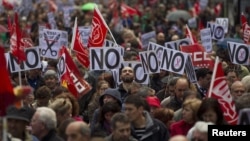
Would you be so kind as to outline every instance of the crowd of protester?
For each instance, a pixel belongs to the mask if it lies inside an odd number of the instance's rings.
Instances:
[[[120,76],[122,83],[118,85],[110,71],[90,71],[78,62],[75,62],[83,77],[92,87],[90,91],[79,99],[73,96],[69,90],[61,85],[59,81],[57,65],[58,60],[48,59],[45,58],[46,66],[36,69],[25,71],[21,73],[21,84],[30,86],[35,90],[22,100],[23,108],[17,108],[14,106],[8,106],[6,115],[8,128],[7,133],[7,140],[14,141],[89,141],[181,141],[199,140],[200,141],[207,141],[208,125],[228,125],[227,121],[224,119],[223,112],[217,99],[213,98],[207,98],[206,95],[211,83],[212,70],[205,68],[196,68],[195,72],[197,79],[197,83],[190,83],[189,79],[184,75],[178,75],[174,73],[163,70],[156,74],[150,75],[150,83],[146,85],[139,84],[134,81],[135,75],[133,68],[129,67],[125,67],[121,69]],[[119,16],[115,20],[113,10],[108,1],[100,1],[98,4],[100,10],[118,44],[125,48],[125,52],[123,58],[127,61],[135,61],[142,45],[140,39],[141,35],[151,31],[155,31],[157,35],[151,41],[161,45],[167,42],[185,38],[185,26],[188,22],[181,18],[176,21],[171,21],[165,17],[169,12],[174,10],[183,9],[191,13],[192,9],[185,2],[179,3],[173,0],[143,1],[137,0],[127,4],[137,8],[141,14],[133,16]],[[250,107],[249,103],[250,99],[249,93],[250,78],[249,68],[246,66],[232,64],[226,49],[215,45],[215,54],[220,57],[224,64],[223,68],[230,91],[238,112],[242,109]],[[38,38],[38,25],[43,25],[48,24],[47,15],[50,9],[50,7],[47,1],[39,1],[33,0],[31,9],[25,9],[20,15],[20,25],[23,35],[30,37],[35,47],[39,45]],[[72,28],[74,23],[74,17],[78,17],[78,26],[90,26],[92,19],[92,12],[83,10],[79,7],[88,1],[75,0],[74,3],[68,0],[57,5],[73,6],[74,10],[70,13],[71,21],[71,27],[64,27],[62,13],[60,8],[55,12],[55,17],[58,29],[67,31],[69,34],[69,41],[71,41]],[[197,19],[204,23],[215,20],[216,16],[211,7],[208,7],[197,16]],[[242,39],[242,31],[237,24],[231,26],[227,37]],[[0,12],[0,24],[7,27],[8,23],[7,15],[13,15],[13,9],[1,8],[5,9]],[[9,40],[8,33],[1,33],[1,45],[8,51]],[[19,73],[10,73],[10,77],[13,87],[20,85]],[[198,27],[190,28],[194,34],[199,39]],[[0,136],[3,140],[5,135],[1,131]],[[109,33],[106,38],[113,40]],[[192,4],[196,1],[188,1]],[[28,11],[28,15],[24,13]]]

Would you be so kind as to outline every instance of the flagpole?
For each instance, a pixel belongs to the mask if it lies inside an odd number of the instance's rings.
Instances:
[[[213,87],[215,79],[218,66],[219,61],[219,57],[217,56],[216,55],[215,62],[213,72],[211,80],[211,82],[208,93],[207,97],[211,97]]]
[[[72,37],[70,49],[70,55],[72,55],[72,51],[74,47],[76,35],[76,32],[77,28],[76,30],[77,26],[77,17],[75,17],[74,27],[73,28]]]
[[[8,141],[7,138],[8,134],[7,133],[7,121],[6,117],[3,117],[2,122],[3,126],[2,124],[2,130],[3,136],[2,134],[3,141]]]

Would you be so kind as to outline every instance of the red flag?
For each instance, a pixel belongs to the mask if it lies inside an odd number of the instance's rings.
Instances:
[[[51,12],[56,12],[58,10],[58,6],[56,4],[54,0],[48,0],[48,2],[50,9]]]
[[[198,29],[201,30],[205,28],[205,27],[201,19],[199,19],[198,25]]]
[[[86,53],[82,54],[83,53],[77,53],[76,55],[77,59],[81,64],[87,68],[89,68],[90,63],[89,58],[88,52],[86,49]]]
[[[19,28],[18,21],[18,15],[19,14],[15,13],[15,20],[13,24],[12,25],[11,31],[10,34],[11,34],[10,41],[10,49],[12,54],[18,59],[19,63],[26,60],[26,55],[24,51],[24,48],[21,47],[21,32]]]
[[[190,13],[192,16],[193,17],[197,17],[200,12],[200,7],[199,2],[196,2],[190,11]]]
[[[248,43],[250,36],[250,26],[248,24],[247,19],[243,13],[241,15],[241,23],[243,31],[243,39],[246,44]]]
[[[60,51],[60,57],[63,57],[63,59],[61,59],[66,61],[63,64],[66,66],[61,70],[65,70],[66,71],[62,74],[61,75],[61,81],[62,85],[66,85],[66,86],[69,90],[76,98],[80,98],[81,97],[92,89],[92,88],[88,83],[88,82],[84,80],[82,76],[81,76],[79,71],[77,67],[72,59],[70,55],[65,47],[62,47]]]
[[[21,44],[20,44],[22,48],[25,48],[34,47],[34,46],[33,42],[31,38],[21,38]]]
[[[219,16],[222,10],[222,3],[218,3],[214,8],[214,12],[216,16]]]
[[[125,17],[135,15],[139,15],[137,10],[129,6],[124,3],[122,3],[121,6],[121,13],[123,17]]]
[[[4,53],[4,50],[1,46],[0,49],[0,71],[1,77],[0,86],[1,84],[0,91],[0,117],[5,115],[6,113],[6,109],[9,105],[14,103],[16,98],[15,97],[13,90],[13,88],[10,79],[9,74],[7,70],[6,61]]]
[[[81,64],[87,68],[89,67],[90,63],[89,58],[89,54],[87,48],[85,48],[82,42],[81,38],[77,24],[77,17],[75,20],[75,23],[73,31],[72,43],[71,48],[73,50],[76,52],[76,56],[78,60]]]
[[[9,0],[2,0],[2,4],[6,9],[10,9],[10,10],[14,9],[14,5],[11,3],[7,1]]]
[[[212,97],[218,99],[219,102],[224,113],[224,117],[226,121],[230,124],[234,125],[237,123],[238,115],[236,111],[235,104],[232,97],[230,93],[230,90],[226,80],[222,66],[222,63],[220,62],[218,57],[216,57],[214,70],[212,71],[215,73],[213,73],[210,87],[209,92],[207,96],[210,97]]]
[[[247,19],[243,13],[241,15],[241,24],[244,28],[244,25],[248,24]]]
[[[106,37],[107,31],[108,31],[108,27],[101,14],[99,10],[97,9],[99,8],[95,8],[94,10],[92,22],[91,33],[89,37],[88,43],[88,47],[102,47],[103,44]]]
[[[187,24],[186,27],[186,37],[187,37],[191,40],[191,44],[193,44],[197,43],[197,40],[193,35],[188,26]]]
[[[213,70],[214,66],[214,60],[211,59],[209,55],[210,54],[207,54],[202,46],[203,45],[197,44],[192,44],[194,45],[190,45],[180,46],[180,50],[183,52],[191,54],[192,62],[193,62],[193,66],[199,68],[210,68],[208,69]]]

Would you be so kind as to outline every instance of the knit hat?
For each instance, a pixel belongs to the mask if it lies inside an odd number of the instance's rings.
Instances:
[[[103,103],[104,105],[103,100],[105,95],[107,95],[111,96],[117,100],[119,102],[120,106],[122,105],[121,96],[120,92],[116,89],[110,88],[109,88],[105,90],[99,99],[99,103],[102,107]]]
[[[30,121],[32,117],[35,112],[35,110],[29,107],[25,106],[26,107],[17,108],[14,106],[9,106],[7,109],[7,113],[6,117],[9,119],[16,119],[25,121],[30,122]]]
[[[154,96],[148,96],[146,99],[146,100],[150,107],[154,107],[159,108],[161,107],[160,103],[160,99],[159,101],[158,97]]]

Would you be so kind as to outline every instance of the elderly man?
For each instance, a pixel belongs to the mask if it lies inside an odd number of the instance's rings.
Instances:
[[[189,89],[190,89],[188,80],[186,79],[188,78],[183,77],[179,77],[176,82],[174,90],[174,95],[170,96],[169,102],[167,102],[166,107],[173,109],[175,111],[176,111],[182,107],[183,99],[183,95],[184,91],[188,90]]]
[[[232,96],[234,101],[236,100],[246,92],[246,89],[244,85],[241,81],[236,81],[234,82],[233,82],[230,89],[231,93]]]
[[[31,123],[31,129],[32,127],[31,133],[39,139],[39,141],[63,141],[63,139],[57,135],[55,130],[56,128],[57,122],[56,117],[56,113],[51,109],[47,107],[41,107],[37,108],[35,113],[32,118]]]
[[[81,121],[75,121],[71,123],[67,126],[66,130],[67,140],[68,141],[89,141],[91,136],[91,132],[89,127],[85,122]]]

